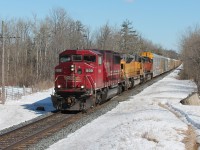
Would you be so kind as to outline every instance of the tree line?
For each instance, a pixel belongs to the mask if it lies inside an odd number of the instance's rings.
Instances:
[[[180,41],[181,54],[181,58],[183,62],[183,68],[182,77],[186,79],[192,79],[194,80],[196,84],[198,89],[198,93],[200,94],[200,28],[198,25],[194,27],[189,27],[186,32],[182,35],[182,37]]]
[[[126,53],[139,53],[142,51],[149,51],[169,57],[178,59],[178,55],[175,51],[163,49],[160,45],[153,44],[150,40],[143,38],[139,32],[133,27],[133,23],[128,20],[123,21],[120,27],[112,26],[106,23],[94,31],[93,32],[79,20],[75,20],[68,15],[65,9],[61,8],[53,8],[44,19],[38,19],[36,14],[30,19],[25,19],[15,18],[7,20],[4,20],[4,44],[5,50],[4,57],[5,61],[4,65],[5,73],[5,84],[11,86],[19,86],[34,87],[37,89],[40,87],[52,86],[54,79],[53,80],[54,72],[54,68],[58,63],[58,54],[66,49],[74,49],[89,48],[106,49],[118,51]],[[2,56],[2,37],[0,40],[0,56]],[[8,38],[13,36],[20,37],[18,38]],[[0,65],[2,66],[2,61],[0,61]]]

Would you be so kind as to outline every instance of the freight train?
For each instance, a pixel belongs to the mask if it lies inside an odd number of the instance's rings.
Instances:
[[[133,87],[138,84],[146,81],[152,79],[152,78],[179,66],[181,61],[168,58],[148,52],[143,52],[139,55],[133,55],[123,54],[109,50],[87,49],[79,49],[77,50],[65,50],[59,54],[59,64],[55,68],[55,93],[51,97],[52,102],[54,107],[58,110],[80,110],[82,111],[86,109],[102,103],[108,100],[126,90]]]

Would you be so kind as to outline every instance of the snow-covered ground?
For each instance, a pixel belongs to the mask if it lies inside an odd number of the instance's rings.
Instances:
[[[196,90],[196,86],[192,81],[186,80],[176,80],[179,70],[176,70],[166,77],[145,89],[140,93],[132,97],[127,101],[121,102],[117,107],[89,123],[68,136],[66,139],[61,140],[49,147],[50,150],[59,149],[82,150],[89,150],[124,149],[128,150],[165,149],[179,149],[177,150],[186,149],[183,140],[186,136],[186,132],[190,123],[196,127],[200,127],[200,106],[188,106],[180,104],[180,101]],[[6,105],[0,105],[0,129],[2,129],[40,115],[53,109],[50,99],[50,94],[52,93],[52,89],[45,92],[33,94],[29,96],[26,96],[19,100],[11,101],[13,100],[6,101]],[[36,106],[45,105],[46,112],[35,111]],[[177,114],[171,112],[177,112]]]
[[[51,102],[50,95],[51,94],[53,89],[50,89],[44,92],[40,92],[25,96],[21,97],[23,98],[17,100],[13,100],[7,99],[4,105],[2,104],[0,104],[0,130],[1,130],[20,123],[34,118],[42,114],[49,112],[54,109]],[[45,111],[38,111],[35,109],[39,106],[45,106]]]

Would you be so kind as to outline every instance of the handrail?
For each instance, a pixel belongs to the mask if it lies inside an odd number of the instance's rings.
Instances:
[[[90,84],[91,88],[91,95],[92,93],[92,89],[95,90],[95,88],[92,84],[87,75],[85,76]]]

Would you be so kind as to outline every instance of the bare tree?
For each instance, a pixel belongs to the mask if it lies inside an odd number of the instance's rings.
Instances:
[[[112,35],[111,36],[112,31],[110,26],[109,26],[107,22],[105,25],[100,28],[99,32],[97,32],[96,37],[96,39],[97,47],[101,49],[111,49],[111,46],[108,44],[111,43]]]
[[[200,92],[200,71],[199,73],[200,67],[200,29],[197,25],[194,29],[190,28],[188,30],[182,37],[181,42],[181,53],[182,59],[184,63],[184,71],[188,78],[193,78],[196,83],[198,88],[199,94]]]

